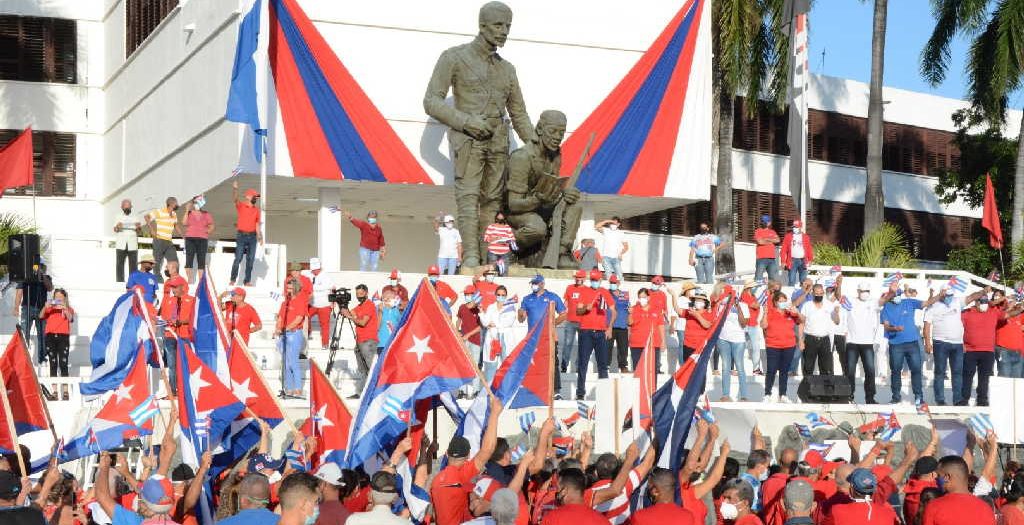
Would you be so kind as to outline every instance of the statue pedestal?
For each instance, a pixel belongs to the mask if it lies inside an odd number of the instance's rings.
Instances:
[[[542,275],[547,279],[557,279],[572,280],[576,270],[572,269],[559,269],[537,268],[532,268],[519,265],[510,265],[508,271],[508,277],[532,277],[538,274]]]

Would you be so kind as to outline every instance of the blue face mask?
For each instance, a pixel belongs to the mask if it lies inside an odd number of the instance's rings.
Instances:
[[[429,282],[433,284],[437,282],[438,281],[438,277],[436,276],[429,276],[428,278]]]
[[[943,476],[937,476],[936,481],[937,487],[940,491],[945,492],[945,488],[946,480]]]
[[[320,514],[319,505],[314,508],[313,514],[309,516],[305,519],[305,525],[314,525],[318,519]]]
[[[902,302],[903,298],[901,295],[898,295],[892,298],[892,302],[895,304],[899,304]]]
[[[616,284],[610,284],[610,290],[613,291],[617,291],[618,289],[618,285]]]
[[[598,281],[592,281],[590,282],[590,286],[592,289],[596,289],[599,288],[600,284],[600,282]]]
[[[366,221],[370,224],[376,224],[377,222],[377,218],[375,217],[369,217]]]
[[[948,295],[943,297],[942,301],[945,305],[949,305],[952,303],[953,297],[953,296]]]

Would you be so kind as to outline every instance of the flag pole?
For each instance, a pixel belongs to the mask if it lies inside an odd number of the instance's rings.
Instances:
[[[58,439],[53,424],[53,420],[50,414],[47,403],[42,393],[41,386],[35,367],[28,367],[32,370],[33,378],[35,381],[37,388],[36,390],[44,410],[50,431],[55,443],[56,443]],[[33,361],[28,351],[23,333],[20,326],[16,326],[16,333],[22,342],[21,346],[29,363]]]
[[[554,385],[555,363],[555,352],[554,321],[554,303],[548,303],[548,326],[549,354],[549,373],[548,382],[550,398],[549,399],[548,414],[549,418],[554,418],[554,400],[555,396]]]
[[[233,338],[238,345],[238,350],[240,350],[247,360],[254,371],[257,370],[255,363],[249,353],[248,347],[236,329],[232,331]],[[270,396],[276,406],[293,432],[297,432],[298,429],[292,420],[288,418],[286,413],[278,398],[271,394]],[[258,372],[255,375],[261,384],[268,393],[273,393],[262,374]]]
[[[12,441],[12,447],[15,453],[20,466],[22,475],[27,477],[28,473],[18,440],[18,436],[14,424],[13,415],[7,394],[6,384],[3,379],[3,374],[0,374],[0,400],[2,400],[3,409]]]
[[[162,354],[163,348],[159,345],[157,340],[153,321],[150,315],[147,303],[142,296],[140,290],[136,288],[134,291],[135,298],[138,302],[139,308],[146,322],[147,329],[154,347],[154,352],[157,356],[158,363],[160,363],[161,377],[167,392],[168,399],[173,409],[175,403],[173,393]],[[171,331],[176,342],[176,347],[178,339],[177,334]]]
[[[260,193],[259,197],[260,211],[260,216],[261,220],[259,226],[262,239],[264,244],[267,244],[266,225],[267,180],[267,162],[268,164],[266,138],[258,133],[254,136],[260,140],[263,151],[263,157],[260,163]]]
[[[613,378],[613,412],[615,415],[615,420],[613,424],[614,446],[616,455],[620,455],[620,435],[621,433],[617,422],[619,415],[620,408],[619,403],[619,377],[617,376]]]

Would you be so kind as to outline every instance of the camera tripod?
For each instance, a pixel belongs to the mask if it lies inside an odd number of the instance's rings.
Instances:
[[[329,378],[332,371],[337,351],[340,346],[340,338],[346,324],[351,331],[354,342],[356,339],[355,325],[353,320],[343,315],[344,312],[350,311],[348,307],[344,306],[332,312],[331,318],[334,322],[334,326],[331,332],[331,336],[329,346],[330,350],[327,364],[324,373]],[[354,348],[357,359],[361,359],[357,348]]]

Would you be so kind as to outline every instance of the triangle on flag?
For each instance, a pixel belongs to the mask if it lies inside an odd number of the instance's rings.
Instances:
[[[207,441],[209,451],[215,449],[233,421],[245,408],[230,389],[220,381],[216,374],[200,360],[187,340],[178,339],[177,399],[179,410],[179,423],[183,432],[194,445],[197,443],[196,435],[208,436]]]
[[[136,425],[131,416],[132,412],[141,407],[147,400],[151,401],[151,394],[149,386],[147,364],[145,358],[145,346],[140,344],[136,357],[128,374],[122,383],[112,393],[104,405],[94,418],[129,425],[136,428],[135,433],[124,438],[137,437],[139,428],[151,434],[153,429],[152,417],[147,418],[141,425]]]

